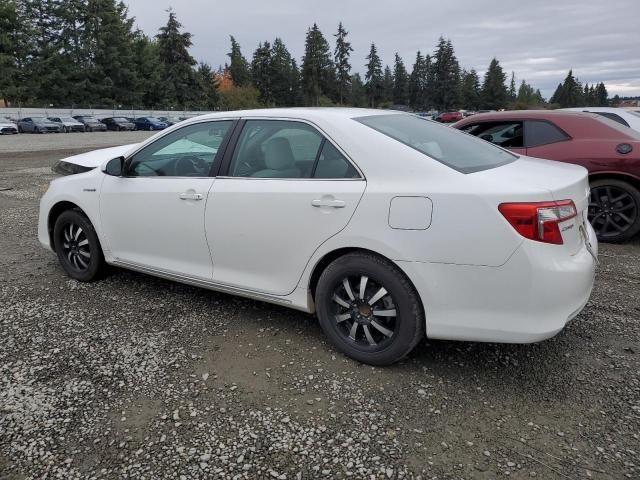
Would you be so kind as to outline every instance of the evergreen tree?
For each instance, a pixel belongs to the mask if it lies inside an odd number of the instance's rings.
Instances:
[[[428,108],[427,90],[430,66],[430,56],[423,57],[419,50],[416,55],[416,59],[409,80],[408,85],[409,105],[415,110],[421,111]]]
[[[333,35],[336,37],[336,43],[334,53],[336,72],[336,86],[338,95],[339,103],[343,104],[344,100],[347,96],[350,89],[351,75],[350,54],[353,50],[351,43],[346,40],[348,33],[340,21],[337,34]]]
[[[156,37],[158,41],[158,53],[163,69],[163,79],[167,89],[166,99],[167,103],[182,107],[192,104],[195,84],[195,77],[193,67],[196,62],[187,50],[192,44],[191,39],[192,35],[188,32],[180,33],[181,25],[178,21],[174,12],[169,11],[169,18],[167,24],[160,28],[160,32]]]
[[[392,103],[393,99],[394,79],[393,74],[389,65],[385,66],[382,82],[382,102]]]
[[[199,88],[198,103],[198,107],[199,107],[205,110],[213,110],[217,108],[219,103],[219,97],[217,88],[217,84],[213,70],[207,63],[201,62],[196,73],[197,83]]]
[[[229,70],[232,80],[236,86],[247,86],[250,82],[250,78],[249,65],[246,59],[242,54],[240,46],[233,36],[230,36],[231,46],[231,51],[227,54],[230,58]]]
[[[258,90],[260,102],[269,107],[273,102],[272,79],[273,75],[271,46],[269,42],[265,41],[264,43],[260,43],[253,56],[251,67],[252,78],[254,87]]]
[[[299,91],[299,72],[295,61],[280,38],[276,38],[271,49],[271,85],[273,100],[276,106],[293,106],[298,103]]]
[[[5,107],[9,106],[9,102],[15,99],[18,95],[18,85],[16,81],[17,71],[16,53],[18,48],[17,40],[18,22],[18,15],[15,2],[10,1],[0,3],[0,100],[3,100]]]
[[[482,90],[482,103],[484,108],[497,110],[505,107],[508,101],[508,93],[505,84],[506,77],[497,59],[493,58],[485,75]]]
[[[480,93],[481,93],[479,76],[474,68],[468,72],[463,71],[462,76],[461,97],[463,109],[478,110],[480,107]]]
[[[407,71],[401,57],[396,52],[395,57],[393,77],[394,81],[393,92],[393,103],[397,105],[408,105],[409,101],[408,94],[408,84],[409,80]]]
[[[583,91],[579,81],[573,76],[572,70],[570,70],[562,85],[561,93],[556,100],[562,108],[576,107],[583,106]]]
[[[516,100],[517,95],[516,90],[515,78],[515,74],[512,70],[510,85],[508,92],[508,97],[510,102],[512,102]]]
[[[519,87],[517,96],[516,100],[517,104],[517,108],[526,108],[530,106],[535,106],[544,103],[544,100],[539,90],[534,90],[534,88],[523,79]]]
[[[305,53],[303,58],[301,71],[302,83],[302,88],[307,104],[315,106],[320,105],[320,96],[325,95],[329,96],[334,92],[335,75],[333,63],[331,59],[329,44],[315,23],[312,28],[308,29],[305,44]]]
[[[604,84],[604,83],[600,82],[597,86],[595,90],[595,97],[597,106],[608,106],[609,104],[608,97],[608,93]]]
[[[136,32],[132,48],[138,77],[136,99],[131,106],[140,108],[164,104],[164,87],[163,74],[164,70],[160,60],[158,44],[150,39],[141,32]]]
[[[374,43],[371,44],[369,55],[366,58],[367,62],[366,66],[365,83],[365,87],[367,95],[368,106],[375,108],[381,100],[383,95],[383,80],[382,65],[380,57],[378,55],[376,47]]]
[[[553,95],[550,97],[549,102],[552,104],[558,104],[560,99],[563,94],[563,88],[562,83],[559,83]]]
[[[355,73],[351,78],[351,94],[350,103],[355,107],[362,107],[367,106],[367,100],[365,88],[361,77],[359,73]]]
[[[460,103],[460,67],[451,41],[440,37],[439,42],[434,57],[433,66],[433,79],[430,87],[433,103],[436,108],[444,111],[452,109]]]

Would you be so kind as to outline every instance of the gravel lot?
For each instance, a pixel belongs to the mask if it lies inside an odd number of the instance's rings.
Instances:
[[[281,479],[320,478],[533,478],[640,478],[640,245],[603,245],[595,292],[585,311],[557,337],[537,345],[509,345],[424,341],[404,363],[385,369],[363,366],[341,356],[327,344],[314,317],[278,307],[185,286],[117,269],[99,283],[81,284],[66,278],[53,253],[41,249],[36,238],[38,200],[52,176],[49,166],[68,152],[137,141],[148,135],[136,132],[0,137],[0,478],[277,478]]]

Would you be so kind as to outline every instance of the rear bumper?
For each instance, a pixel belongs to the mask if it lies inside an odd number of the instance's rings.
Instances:
[[[595,260],[585,246],[572,256],[560,255],[557,246],[525,241],[502,267],[487,267],[446,264],[431,264],[415,262],[397,262],[412,280],[422,298],[425,310],[427,336],[436,339],[515,343],[532,343],[552,337],[565,327],[568,321],[580,313],[588,301],[593,287],[595,271]],[[589,226],[593,246],[597,256],[597,246],[594,233]]]

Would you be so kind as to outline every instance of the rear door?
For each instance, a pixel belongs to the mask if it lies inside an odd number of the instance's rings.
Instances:
[[[366,183],[363,177],[346,156],[313,126],[302,121],[251,119],[245,121],[237,132],[234,151],[229,150],[220,173],[216,179],[209,195],[205,217],[205,228],[213,259],[213,279],[218,283],[276,295],[286,295],[294,290],[310,257],[321,244],[346,226],[354,212],[365,189]]]

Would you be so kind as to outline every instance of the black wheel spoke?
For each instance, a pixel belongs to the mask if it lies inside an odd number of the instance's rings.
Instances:
[[[73,269],[79,271],[84,271],[88,269],[91,261],[91,248],[89,240],[86,234],[80,226],[73,223],[63,226],[62,233],[63,238],[62,245],[62,249],[69,266]]]

